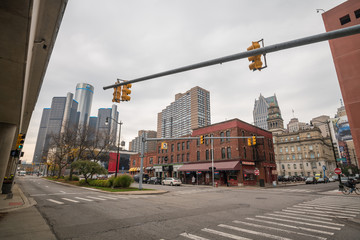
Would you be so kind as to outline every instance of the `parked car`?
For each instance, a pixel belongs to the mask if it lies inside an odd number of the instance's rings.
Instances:
[[[143,178],[142,182],[145,183],[146,183],[149,178],[150,178],[148,174],[143,174]],[[136,174],[138,175],[134,175],[134,177],[133,177],[135,182],[139,183],[139,180],[140,174]]]
[[[323,178],[319,178],[317,181],[317,183],[325,183],[325,179]]]
[[[174,178],[164,178],[166,179],[162,180],[162,185],[169,185],[171,186],[176,185],[180,186],[182,183],[180,179]]]
[[[156,184],[154,185],[158,184],[161,184],[161,178],[157,177],[152,177],[146,182],[150,184]]]
[[[317,180],[313,177],[308,177],[305,181],[306,184],[317,184]]]
[[[329,177],[329,182],[335,182],[335,179],[331,177],[330,179]]]

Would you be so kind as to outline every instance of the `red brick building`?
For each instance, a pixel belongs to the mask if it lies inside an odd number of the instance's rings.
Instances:
[[[214,181],[221,185],[254,185],[258,184],[262,185],[269,184],[276,180],[276,168],[272,138],[272,133],[244,122],[238,119],[235,119],[223,122],[200,128],[194,129],[192,135],[186,137],[194,137],[205,136],[205,140],[204,144],[200,144],[199,139],[190,139],[166,141],[168,146],[167,150],[161,150],[161,140],[157,144],[157,151],[153,153],[147,153],[144,157],[144,172],[150,174],[150,176],[167,177],[176,177],[181,179],[183,183],[192,183],[193,175],[196,180],[196,184],[212,184],[212,173],[210,169],[212,165],[212,161],[211,140],[206,137],[215,137],[220,139],[213,139],[213,144],[215,175]],[[130,157],[130,169],[132,174],[138,173],[141,159],[139,155],[134,155]],[[248,146],[247,137],[257,136],[257,144],[254,146]],[[245,137],[237,139],[228,139],[225,137]],[[259,176],[255,176],[255,170],[259,170]]]
[[[359,34],[331,40],[329,42],[331,50],[344,103],[356,151],[358,163],[360,164],[360,82],[360,34]],[[323,20],[327,32],[360,24],[360,0],[349,0],[322,14]]]

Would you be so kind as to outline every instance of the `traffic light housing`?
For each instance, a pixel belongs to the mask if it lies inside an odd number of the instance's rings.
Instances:
[[[18,134],[18,136],[16,144],[16,150],[22,150],[25,139],[25,134]]]
[[[248,146],[251,146],[252,144],[251,138],[246,139],[248,140]]]
[[[115,102],[119,103],[120,102],[121,94],[121,86],[116,87],[114,89],[113,98],[112,102]]]
[[[132,87],[132,84],[125,84],[127,85],[123,85],[121,100],[122,101],[130,101],[131,97],[129,96],[128,96],[131,92],[130,88]]]
[[[249,69],[254,71],[257,70],[261,70],[263,64],[261,60],[261,55],[258,55],[254,56],[248,57],[248,60],[252,62],[249,66]],[[246,49],[248,50],[246,51],[250,51],[255,49],[260,48],[260,46],[259,42],[252,42],[252,45]]]
[[[201,135],[200,138],[200,144],[204,144],[205,143],[204,136],[205,135]]]
[[[252,145],[256,145],[256,136],[252,136]]]

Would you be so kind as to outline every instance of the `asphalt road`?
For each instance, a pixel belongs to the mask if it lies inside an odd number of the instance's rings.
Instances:
[[[149,187],[170,191],[160,195],[133,195],[127,196],[116,194],[99,192],[82,188],[59,184],[36,177],[26,176],[19,181],[23,191],[37,202],[37,208],[51,228],[58,239],[196,239],[200,240],[211,239],[316,239],[359,239],[360,233],[360,196],[353,195],[345,196],[337,192],[337,183],[292,186],[277,188],[215,188],[199,186],[186,186],[176,187],[153,185]],[[144,184],[144,189],[149,186]]]

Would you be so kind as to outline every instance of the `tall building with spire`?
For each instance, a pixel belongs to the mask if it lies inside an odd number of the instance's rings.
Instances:
[[[272,107],[276,107],[278,108],[277,112],[280,116],[281,118],[281,113],[277,99],[276,94],[273,95],[275,96],[271,96],[266,98],[260,94],[259,99],[255,101],[253,113],[254,125],[263,129],[268,130],[268,116],[270,104],[273,104]]]

